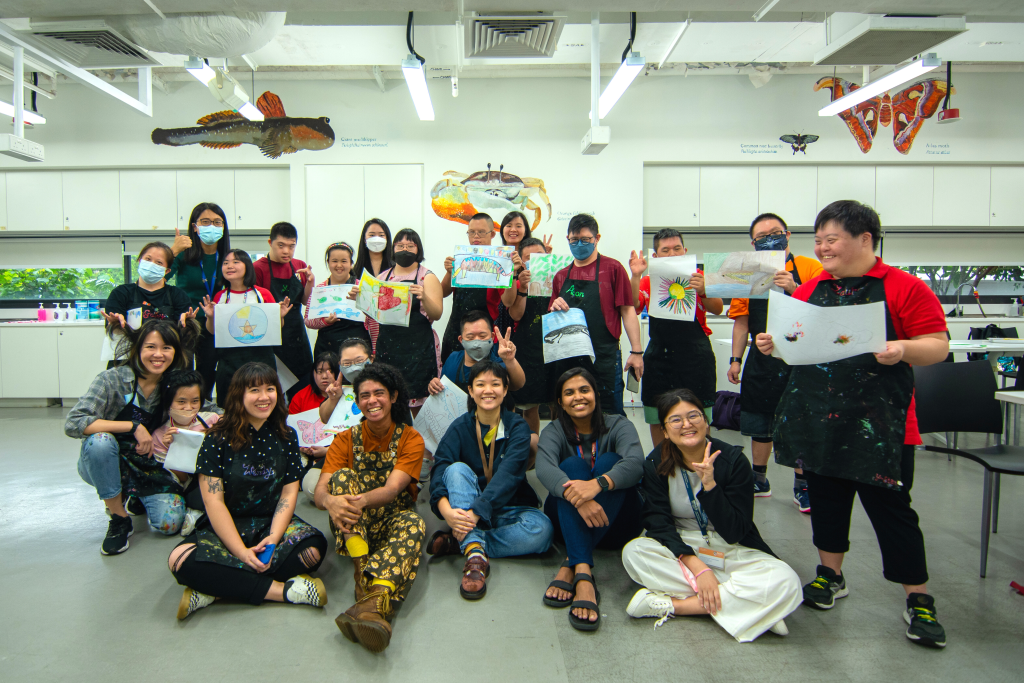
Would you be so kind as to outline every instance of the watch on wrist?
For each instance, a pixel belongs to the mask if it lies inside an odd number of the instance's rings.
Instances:
[[[597,482],[598,482],[602,492],[609,492],[609,483],[607,478],[603,475],[597,478]]]
[[[132,425],[131,434],[134,434],[142,423],[138,420],[132,420]]]
[[[740,357],[730,357],[729,362],[730,360],[730,364],[733,363],[737,363],[742,364],[742,358]]]

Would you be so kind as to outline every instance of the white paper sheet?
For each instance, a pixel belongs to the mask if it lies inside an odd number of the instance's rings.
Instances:
[[[527,294],[532,297],[551,297],[554,277],[559,271],[573,263],[573,257],[569,255],[545,254],[532,254],[526,264],[531,276]]]
[[[885,302],[845,306],[821,307],[772,291],[769,295],[769,301],[766,332],[771,335],[774,343],[773,355],[780,358],[790,365],[817,364],[840,360],[861,354],[882,352],[886,349]],[[752,348],[751,353],[759,352]]]
[[[215,348],[242,348],[258,346],[281,346],[281,309],[278,303],[239,302],[217,303],[214,312],[215,336]]]
[[[275,355],[276,372],[278,373],[278,377],[284,391],[287,391],[298,382],[298,380],[281,359]]]
[[[365,271],[360,280],[359,291],[355,302],[356,308],[383,325],[391,325],[407,327],[409,323],[411,307],[411,297],[408,284],[403,284],[378,280]]]
[[[690,276],[697,271],[696,255],[684,255],[682,256],[652,258],[649,262],[650,292],[651,296],[648,308],[649,315],[653,317],[673,320],[694,321],[697,302],[697,292],[690,284]]]
[[[325,433],[324,426],[319,417],[319,409],[312,409],[301,413],[288,415],[286,421],[297,433],[300,447],[329,446],[334,437],[334,433]]]
[[[769,289],[781,293],[782,291],[772,285],[775,272],[785,269],[785,251],[746,251],[726,253],[704,253],[705,296],[712,298],[767,298]]]
[[[572,308],[565,312],[553,312],[542,316],[543,350],[544,362],[549,363],[567,358],[582,356],[588,356],[593,363],[595,357],[589,331],[584,313],[581,309]]]
[[[360,422],[362,418],[361,411],[355,403],[355,398],[352,386],[345,386],[343,395],[329,419],[325,429],[325,433],[335,434],[350,428]]]
[[[414,420],[414,427],[424,439],[426,450],[432,453],[436,452],[439,442],[455,419],[467,412],[467,395],[446,376],[442,376],[441,381],[445,388],[444,392],[427,397],[420,411]]]
[[[119,332],[114,332],[113,339],[108,332],[104,334],[100,352],[100,356],[99,360],[105,362],[117,360],[116,353],[116,348],[118,344],[123,338],[123,334]]]
[[[180,430],[173,435],[173,440],[168,449],[163,465],[165,469],[194,474],[196,470],[197,456],[205,435],[204,433],[187,430]]]
[[[125,322],[132,330],[138,330],[142,324],[142,307],[133,309],[127,311]]]
[[[308,319],[329,317],[333,313],[340,319],[352,320],[362,322],[365,318],[365,314],[356,308],[355,301],[348,299],[348,294],[356,285],[330,285],[313,287],[307,314]]]
[[[515,246],[460,245],[455,248],[451,282],[453,287],[482,288],[510,288],[513,272],[512,255],[515,251]]]

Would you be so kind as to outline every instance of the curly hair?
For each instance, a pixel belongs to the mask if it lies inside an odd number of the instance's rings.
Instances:
[[[358,405],[360,387],[364,382],[373,381],[382,385],[392,395],[391,418],[395,424],[405,424],[412,425],[412,417],[409,409],[410,395],[403,377],[399,371],[391,365],[380,363],[373,363],[365,367],[354,380],[353,389]]]
[[[248,362],[240,367],[233,376],[224,403],[224,416],[206,432],[213,435],[220,441],[226,440],[234,451],[239,451],[251,443],[251,433],[249,417],[244,404],[244,395],[248,388],[269,384],[276,388],[277,400],[267,421],[282,441],[297,440],[294,429],[287,425],[287,410],[285,396],[276,370],[262,362]]]

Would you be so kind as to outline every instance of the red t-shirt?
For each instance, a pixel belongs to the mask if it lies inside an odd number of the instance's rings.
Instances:
[[[650,300],[650,280],[649,276],[643,276],[639,286],[639,303],[636,307],[639,313],[648,308]],[[697,296],[696,300],[697,304],[695,314],[695,321],[700,325],[707,336],[712,336],[712,331],[706,323],[706,310],[703,297]],[[704,271],[698,270],[702,275]]]
[[[259,293],[262,298],[262,303],[276,303],[272,294],[266,289],[258,285],[247,291],[251,292],[253,288]],[[237,303],[243,298],[253,303],[258,303],[255,296],[245,297],[246,291],[231,290],[231,298]],[[229,290],[225,288],[217,292],[214,296],[213,303],[220,303],[225,297],[225,293]]]
[[[922,280],[906,272],[885,264],[876,256],[876,264],[864,275],[882,279],[884,284],[886,310],[891,317],[897,338],[903,340],[922,335],[945,332],[947,328],[946,319],[941,305],[934,293]],[[905,445],[918,445],[922,443],[918,427],[913,396],[908,410]],[[823,270],[817,277],[797,288],[792,297],[807,302],[819,281],[836,279]]]
[[[288,414],[296,414],[319,408],[326,398],[317,394],[311,384],[297,393],[291,400],[288,407]]]
[[[254,268],[256,276],[256,285],[269,289],[271,282],[271,272],[273,272],[273,277],[280,279],[287,279],[292,277],[292,266],[293,266],[300,281],[305,288],[306,283],[306,279],[304,275],[297,272],[307,266],[303,261],[297,259],[293,259],[288,263],[283,263],[271,262],[267,257],[263,257],[254,263]]]
[[[621,318],[619,307],[634,304],[629,276],[620,262],[604,255],[600,255],[600,303],[608,331],[614,339],[619,339],[621,332]],[[574,263],[556,273],[553,279],[553,290],[550,302],[552,303],[561,296],[560,292],[566,279],[595,280],[597,259],[595,262],[583,267],[577,267]]]

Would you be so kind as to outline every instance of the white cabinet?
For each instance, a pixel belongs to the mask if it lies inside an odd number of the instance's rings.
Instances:
[[[62,191],[65,229],[76,231],[85,230],[100,230],[115,231],[120,229],[119,181],[118,171],[66,171],[62,173]]]
[[[879,213],[881,224],[884,228],[899,226],[933,226],[934,167],[928,166],[891,165],[876,167],[876,203],[874,208]]]
[[[216,204],[222,208],[229,220],[229,228],[235,215],[234,180],[234,171],[230,169],[213,169],[207,170],[189,169],[176,171],[176,195],[178,220],[177,225],[182,232],[187,230],[192,209],[199,203],[208,202]]]
[[[746,227],[758,212],[758,168],[753,166],[709,166],[700,168],[700,225],[711,227]]]
[[[645,166],[643,182],[643,224],[645,228],[684,227],[695,227],[700,225],[700,168],[696,166]]]
[[[423,167],[419,164],[407,164],[403,165],[363,165],[364,221],[377,216],[387,222],[393,233],[405,228],[413,228],[423,237],[423,213],[425,204],[423,200]],[[492,218],[500,222],[503,217],[496,214]],[[533,222],[533,215],[527,211],[528,218]]]
[[[761,166],[758,172],[758,207],[757,214],[772,213],[781,216],[789,227],[812,227],[816,216],[817,166]],[[748,223],[755,217],[751,215]]]
[[[991,168],[983,166],[936,166],[934,170],[934,181],[933,224],[937,226],[953,226],[957,227],[978,226],[988,226],[991,191]]]
[[[169,231],[177,225],[177,189],[176,172],[172,170],[121,170],[119,174],[119,203],[121,227],[123,231],[152,230]],[[184,220],[188,220],[188,214]]]
[[[820,212],[824,207],[837,200],[854,200],[875,207],[875,166],[819,166],[817,170],[817,190],[816,211]]]
[[[0,330],[0,381],[2,381],[3,395],[9,398],[49,398],[59,396],[58,365],[52,361],[57,357],[57,334],[54,328],[25,326],[17,329],[7,328]],[[96,352],[97,359],[99,351],[97,347]]]
[[[6,177],[6,173],[0,173],[0,231],[7,230],[7,224]]]
[[[64,220],[62,190],[62,175],[60,171],[6,172],[7,216],[7,229],[13,231],[59,231],[64,229]]]
[[[80,327],[68,326],[48,331],[52,334],[56,332],[56,347],[59,393],[50,396],[65,398],[76,398],[83,395],[96,375],[105,368],[106,363],[100,360],[100,349],[103,342],[104,328],[100,324]]]
[[[231,228],[269,231],[273,224],[282,221],[289,221],[291,217],[290,206],[290,176],[288,168],[274,169],[238,169],[234,171],[234,220],[231,224]]]
[[[1024,167],[1020,166],[1011,167],[995,166],[991,168],[991,193],[990,226],[1019,226],[1024,225]]]
[[[323,264],[323,254],[328,245],[337,241],[346,241],[355,247],[364,221],[364,173],[362,165],[305,165],[306,216],[306,244],[299,243],[299,251],[305,250],[307,262],[313,266],[315,273],[326,273]],[[380,217],[391,225],[391,218],[386,216]]]

